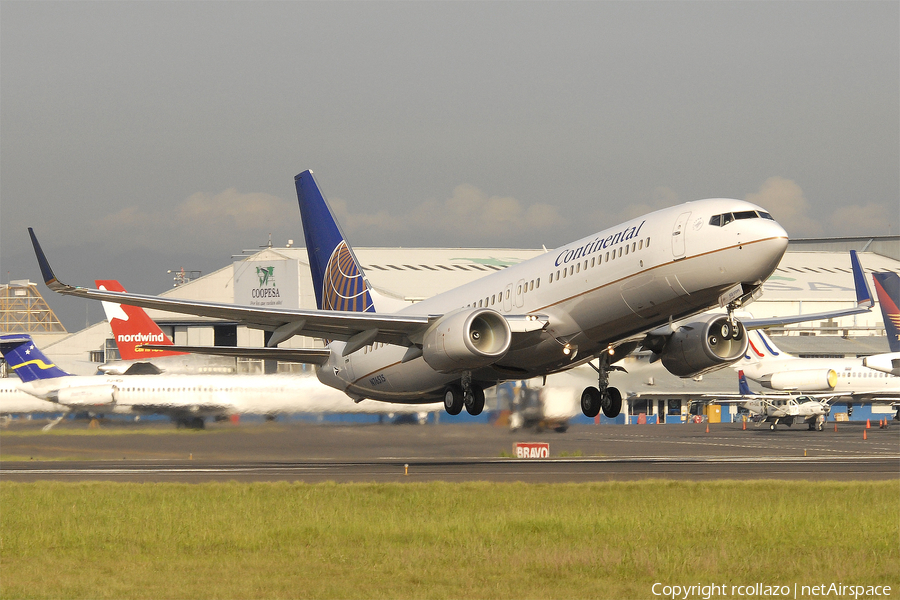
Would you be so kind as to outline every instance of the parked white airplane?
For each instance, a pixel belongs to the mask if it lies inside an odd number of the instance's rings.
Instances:
[[[583,413],[592,417],[601,409],[612,418],[620,412],[621,394],[607,380],[611,365],[640,345],[655,352],[669,371],[680,376],[691,376],[728,365],[741,358],[747,346],[745,327],[733,314],[734,309],[752,300],[779,262],[789,242],[786,232],[764,209],[744,201],[725,199],[699,200],[653,212],[415,304],[401,307],[373,291],[309,170],[294,178],[319,311],[233,305],[103,291],[65,285],[56,278],[32,230],[29,229],[45,282],[53,292],[180,313],[226,319],[273,332],[267,348],[212,348],[177,346],[177,350],[271,358],[318,364],[319,380],[356,398],[420,404],[443,398],[447,412],[458,415],[464,405],[473,416],[483,410],[484,388],[506,379],[522,379],[555,373],[599,357],[598,387],[586,387],[581,400]],[[279,349],[276,345],[297,334],[331,340],[323,349]],[[699,315],[714,306],[728,306],[728,315]],[[767,320],[764,324],[797,322],[816,317],[808,315],[791,319]]]
[[[203,429],[205,417],[219,417],[235,414],[271,415],[296,412],[333,413],[417,414],[441,409],[438,403],[429,406],[379,403],[372,401],[354,403],[338,391],[323,385],[312,376],[280,375],[106,375],[71,376],[51,362],[34,344],[30,336],[22,334],[0,335],[0,352],[21,381],[5,380],[0,393],[20,401],[23,392],[42,404],[33,404],[35,411],[84,411],[100,414],[168,415],[181,426]],[[16,412],[22,412],[23,402]]]
[[[799,358],[780,350],[763,331],[751,331],[747,353],[734,367],[764,387],[775,390],[811,392],[834,392],[852,402],[896,402],[900,397],[900,377],[866,367],[861,359]]]
[[[757,394],[750,390],[743,371],[739,371],[739,394],[736,399],[729,399],[721,395],[716,396],[716,403],[736,403],[748,410],[754,420],[763,423],[769,423],[770,429],[775,431],[777,424],[784,424],[790,426],[796,421],[801,421],[807,423],[809,429],[822,431],[827,417],[830,412],[830,402],[838,395],[801,395],[795,396],[787,394],[774,395],[770,394]]]

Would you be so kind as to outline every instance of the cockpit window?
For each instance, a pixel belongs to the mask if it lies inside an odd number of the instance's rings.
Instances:
[[[735,220],[762,218],[770,220],[774,220],[772,216],[769,213],[760,211],[740,211],[738,212],[721,214],[712,216],[710,219],[709,224],[715,226],[724,226]]]

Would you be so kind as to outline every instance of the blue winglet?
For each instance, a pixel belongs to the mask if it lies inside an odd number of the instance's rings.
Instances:
[[[9,365],[24,383],[42,379],[51,379],[69,375],[49,360],[34,344],[30,335],[16,334],[0,336],[0,352]]]
[[[867,280],[855,250],[850,250],[851,265],[854,278],[854,282],[857,298],[857,306],[873,307],[874,303],[872,294],[868,286]]]
[[[311,171],[307,170],[295,176],[295,183],[317,305],[320,310],[328,310],[362,312],[375,312],[367,281],[357,259],[346,240],[326,200],[319,189]]]
[[[40,245],[32,228],[30,226],[28,230],[45,284],[52,289],[58,284],[58,282]]]

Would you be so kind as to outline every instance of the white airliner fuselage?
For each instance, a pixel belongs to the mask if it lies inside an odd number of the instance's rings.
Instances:
[[[4,415],[17,414],[25,414],[41,412],[58,412],[66,409],[54,403],[37,397],[20,389],[21,383],[17,377],[0,379],[0,414]]]
[[[739,296],[756,290],[775,269],[788,244],[786,231],[759,207],[740,200],[709,199],[663,209],[580,240],[403,309],[401,315],[449,314],[458,309],[486,307],[505,315],[530,315],[535,318],[533,331],[528,333],[529,321],[520,324],[525,334],[514,337],[508,352],[495,364],[472,373],[472,379],[489,382],[512,378],[525,379],[567,369],[606,351],[609,346],[642,340],[644,332],[720,305],[720,299],[738,284],[744,284]],[[396,402],[421,402],[440,398],[445,385],[459,379],[459,374],[438,372],[419,357],[402,362],[409,349],[400,346],[376,343],[342,357],[343,342],[331,342],[331,359],[317,371],[320,381],[354,396]],[[710,221],[719,214],[750,214],[719,227]]]
[[[26,403],[7,404],[18,412],[71,410],[115,414],[133,414],[137,415],[166,414],[177,420],[236,414],[271,415],[289,413],[410,413],[443,408],[439,403],[430,407],[389,404],[371,401],[355,403],[337,390],[324,386],[310,375],[197,375],[69,376],[38,380],[27,383],[10,379],[0,387],[12,398],[24,401],[26,396],[32,399],[30,411],[21,410]]]

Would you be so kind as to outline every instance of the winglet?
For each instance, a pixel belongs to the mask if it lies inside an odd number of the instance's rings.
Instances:
[[[28,230],[41,271],[44,282],[50,289],[56,291],[67,286],[58,281],[54,274],[32,228],[30,226]]]
[[[850,250],[851,265],[854,278],[854,282],[857,298],[857,306],[864,307],[872,307],[874,304],[873,297],[856,251]]]

